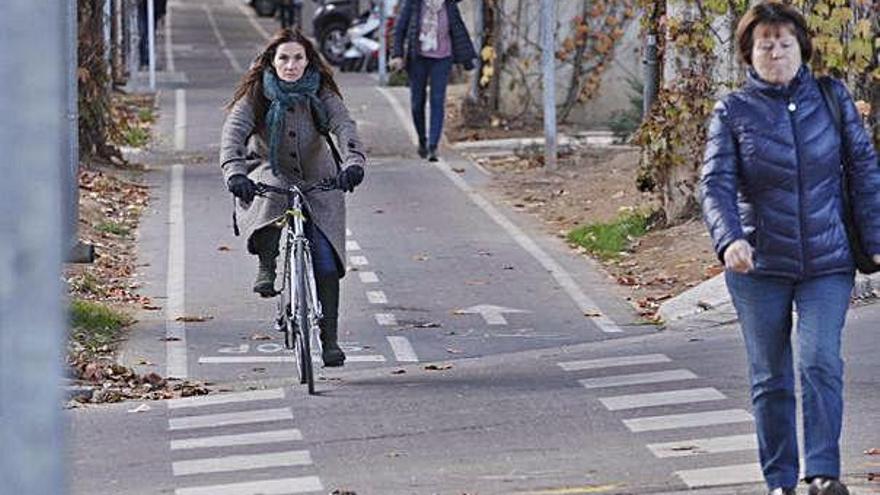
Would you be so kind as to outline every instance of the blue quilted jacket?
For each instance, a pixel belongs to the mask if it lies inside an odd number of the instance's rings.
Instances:
[[[877,156],[846,87],[837,80],[833,84],[842,112],[844,136],[840,136],[814,76],[804,65],[792,82],[785,86],[766,84],[751,70],[744,88],[730,94],[717,103],[710,123],[700,185],[700,194],[703,213],[719,259],[731,242],[744,237],[755,249],[755,274],[801,279],[855,270],[843,221],[841,153],[847,153],[851,161],[852,198],[864,246],[869,254],[880,254],[880,170]]]
[[[403,57],[406,51],[407,58],[412,58],[417,52],[419,45],[418,39],[420,28],[423,0],[405,0],[395,22],[394,40],[392,53],[392,57]],[[472,70],[475,66],[474,62],[477,57],[473,44],[470,38],[460,12],[458,5],[459,0],[447,0],[445,4],[449,23],[453,63],[460,64],[467,70]]]

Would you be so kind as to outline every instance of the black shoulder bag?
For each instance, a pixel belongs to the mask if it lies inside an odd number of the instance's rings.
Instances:
[[[850,179],[848,173],[852,167],[849,156],[846,150],[846,138],[843,127],[842,114],[839,102],[832,87],[832,79],[828,77],[821,77],[818,81],[820,89],[826,104],[829,109],[841,140],[841,148],[842,170],[841,179],[844,210],[844,222],[851,250],[857,269],[864,274],[869,274],[880,271],[880,266],[873,262],[871,255],[865,251],[861,242],[861,237],[854,213],[854,206],[852,201]]]

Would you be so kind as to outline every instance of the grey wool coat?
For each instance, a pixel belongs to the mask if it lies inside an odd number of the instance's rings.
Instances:
[[[220,152],[220,162],[225,182],[234,174],[245,174],[254,181],[285,188],[292,183],[311,183],[336,176],[337,168],[325,139],[317,130],[307,104],[301,102],[287,111],[285,126],[285,134],[278,149],[279,177],[273,174],[268,158],[268,133],[264,126],[256,128],[255,106],[251,97],[245,96],[235,103],[227,116],[222,129]],[[337,254],[340,267],[344,269],[346,220],[344,194],[341,190],[324,191],[317,190],[306,195],[311,219],[329,240]],[[318,95],[327,109],[331,132],[335,137],[343,160],[342,167],[353,165],[365,165],[366,159],[363,145],[358,136],[356,126],[340,96],[322,87]],[[246,236],[248,252],[256,254],[251,238],[254,232],[279,220],[284,215],[286,200],[282,195],[270,193],[266,196],[256,196],[251,204],[236,200],[240,228]]]

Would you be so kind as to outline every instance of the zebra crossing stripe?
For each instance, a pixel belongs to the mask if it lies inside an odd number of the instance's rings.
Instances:
[[[601,398],[599,399],[608,410],[613,411],[667,405],[683,404],[721,400],[726,398],[721,392],[714,388],[699,388],[695,389],[676,390],[664,392],[625,395]]]
[[[657,458],[684,457],[697,455],[743,451],[756,451],[758,447],[756,434],[741,435],[696,439],[665,443],[647,444],[648,448]]]
[[[369,271],[359,272],[359,277],[362,283],[367,284],[374,284],[379,282],[379,279],[375,272]]]
[[[748,463],[750,464],[733,465],[717,467],[676,471],[675,474],[690,488],[697,488],[749,483],[756,483],[764,481],[763,474],[760,465],[756,463]]]
[[[317,476],[306,476],[308,477],[289,478],[250,482],[181,488],[175,490],[175,495],[285,495],[323,491],[323,486]]]
[[[180,430],[233,425],[246,424],[286,420],[293,420],[293,415],[290,408],[277,408],[275,409],[269,409],[250,411],[194,416],[181,417],[169,419],[169,430]]]
[[[211,458],[189,460],[173,462],[172,469],[174,476],[184,476],[188,475],[260,469],[279,467],[301,466],[312,465],[312,460],[308,451],[292,451],[250,455],[239,455]]]
[[[359,251],[362,249],[361,248],[357,242],[358,241],[351,240],[347,240],[346,243],[346,250],[351,251]]]
[[[387,304],[388,302],[387,297],[383,291],[367,291],[366,294],[368,301],[372,304]]]
[[[284,390],[280,389],[257,390],[253,391],[207,396],[203,396],[174,399],[167,401],[167,405],[169,409],[173,409],[214,405],[250,401],[284,399]]]
[[[750,422],[754,419],[747,411],[739,409],[703,412],[628,419],[622,421],[631,431],[637,432],[653,431],[736,423],[743,422]]]
[[[170,443],[171,450],[181,450],[251,445],[288,442],[293,441],[301,441],[303,438],[299,429],[286,429],[284,430],[275,430],[233,435],[225,435],[172,440]]]
[[[588,389],[633,385],[649,384],[692,379],[698,378],[693,372],[684,369],[664,371],[602,377],[580,380],[581,385]]]
[[[377,322],[380,326],[396,326],[397,324],[396,318],[394,314],[390,313],[378,313],[374,315]]]
[[[645,355],[625,356],[587,360],[583,360],[563,362],[557,364],[566,371],[576,371],[614,367],[671,362],[670,358],[662,354],[649,354]]]
[[[366,257],[362,256],[349,256],[349,261],[351,265],[356,266],[365,266],[369,264],[369,263]]]

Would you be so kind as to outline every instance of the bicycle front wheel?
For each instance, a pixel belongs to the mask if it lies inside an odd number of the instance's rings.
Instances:
[[[315,393],[313,366],[311,354],[311,340],[309,320],[309,303],[306,290],[305,249],[303,243],[297,243],[294,257],[295,273],[293,281],[296,285],[295,298],[295,318],[296,330],[295,351],[300,382],[307,385],[309,395]]]

